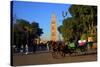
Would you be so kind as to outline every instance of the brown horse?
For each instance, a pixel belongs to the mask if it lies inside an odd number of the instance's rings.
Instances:
[[[66,50],[66,47],[64,43],[65,42],[54,42],[53,40],[51,44],[52,48],[52,54],[53,58],[56,58],[60,56],[65,57],[65,54],[70,52],[70,50],[69,52],[67,48]],[[68,52],[67,53],[67,51],[68,51]]]
[[[65,57],[66,53],[67,54],[71,55],[73,52],[67,47],[69,46],[64,44],[66,43],[62,42],[56,42],[52,41],[51,46],[51,50],[53,51],[51,51],[53,58],[57,58],[58,56]]]
[[[51,48],[52,52],[51,50],[53,58],[57,58],[58,51],[58,47],[56,42],[52,41],[51,46]]]

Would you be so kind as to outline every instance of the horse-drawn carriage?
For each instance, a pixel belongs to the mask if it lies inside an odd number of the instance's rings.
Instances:
[[[87,50],[87,45],[86,41],[79,41],[79,43],[77,44],[73,42],[71,42],[67,44],[66,44],[63,42],[53,42],[52,40],[51,45],[51,53],[53,58],[57,58],[58,56],[65,57],[66,54],[71,55],[69,56],[74,55],[76,55],[74,56],[82,54],[83,52],[85,54]]]

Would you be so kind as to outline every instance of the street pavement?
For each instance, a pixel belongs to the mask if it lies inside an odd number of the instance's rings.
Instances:
[[[65,57],[60,57],[62,56],[58,55],[57,58],[53,58],[51,53],[49,52],[44,51],[46,52],[38,52],[34,54],[32,53],[30,53],[26,55],[25,54],[21,55],[22,54],[13,55],[13,65],[16,66],[30,65],[35,65],[48,64],[54,64],[63,63],[67,63],[80,62],[86,62],[93,61],[97,61],[97,54],[96,53],[86,54],[88,55],[83,55],[73,56],[75,55],[69,56],[67,53]]]

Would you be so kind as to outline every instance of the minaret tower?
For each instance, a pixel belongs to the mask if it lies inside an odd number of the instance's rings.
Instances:
[[[51,15],[51,16],[50,29],[51,35],[51,39],[52,41],[56,41],[57,40],[57,36],[56,23],[56,17],[54,13]]]

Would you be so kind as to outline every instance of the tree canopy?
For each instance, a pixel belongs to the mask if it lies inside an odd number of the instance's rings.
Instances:
[[[69,13],[70,13],[72,17],[64,18],[62,22],[62,25],[58,27],[58,31],[61,33],[64,40],[65,41],[69,41],[74,40],[72,41],[79,39],[85,39],[89,36],[94,36],[95,40],[96,40],[97,26],[97,7],[95,6],[81,5],[71,5],[71,7],[69,9]]]
[[[42,28],[39,28],[39,24],[36,22],[29,23],[29,22],[23,19],[18,19],[17,18],[16,23],[13,24],[12,33],[13,37],[12,35],[13,39],[13,45],[19,46],[28,44],[28,46],[31,42],[31,40],[33,40],[41,36],[42,33],[43,35],[43,31]]]

